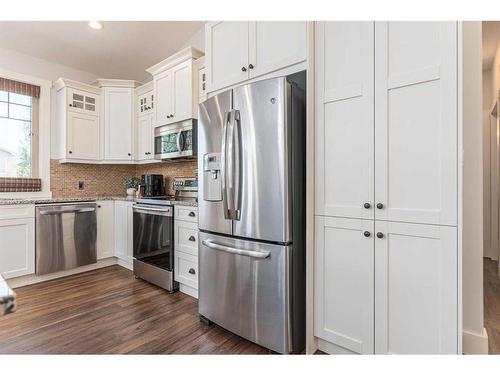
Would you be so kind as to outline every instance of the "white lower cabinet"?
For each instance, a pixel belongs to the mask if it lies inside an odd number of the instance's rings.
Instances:
[[[375,242],[375,352],[382,354],[457,354],[458,346],[457,258],[457,230],[453,227],[376,221],[375,228],[376,235]],[[380,239],[376,236],[380,233],[384,236]]]
[[[175,281],[179,282],[181,291],[197,298],[198,296],[198,226],[197,218],[198,214],[197,207],[175,205],[174,208],[174,277]]]
[[[121,201],[115,201],[114,219],[115,253],[116,257],[131,264],[133,259],[133,202]]]
[[[398,354],[457,354],[458,348],[457,254],[457,233],[454,227],[316,216],[315,298],[315,335],[339,348],[339,352],[347,350],[357,353]]]
[[[0,208],[0,274],[6,279],[35,273],[35,231],[34,206],[6,206]]]
[[[373,236],[374,224],[373,220],[351,219],[316,216],[316,230],[317,250],[315,258],[315,335],[329,342],[353,352],[368,354],[373,353],[374,337],[374,244]]]
[[[115,247],[114,238],[114,201],[111,200],[107,201],[97,201],[97,206],[97,260],[114,256],[114,245]]]

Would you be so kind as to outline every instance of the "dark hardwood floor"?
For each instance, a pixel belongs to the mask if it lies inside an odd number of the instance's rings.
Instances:
[[[17,289],[17,312],[0,318],[0,354],[190,354],[194,353],[215,354],[269,354],[268,350],[235,335],[217,326],[207,326],[199,322],[197,311],[197,300],[179,292],[172,294],[143,281],[134,278],[131,272],[119,266],[113,266]]]
[[[500,280],[498,276],[498,262],[485,258],[484,261],[484,287],[483,285],[484,293],[484,323],[488,334],[489,342],[489,354],[500,354]]]

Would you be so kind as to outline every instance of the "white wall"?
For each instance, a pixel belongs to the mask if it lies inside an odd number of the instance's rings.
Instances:
[[[198,30],[185,44],[183,47],[191,46],[200,50],[201,51],[205,52],[205,30],[204,26]]]
[[[464,149],[463,172],[462,229],[463,266],[462,271],[463,295],[463,352],[468,353],[487,353],[487,338],[484,328],[483,307],[483,176],[482,143],[483,145],[482,118],[482,37],[481,22],[463,22],[463,64],[462,68],[463,106],[463,141]]]
[[[491,106],[493,101],[492,96],[492,72],[490,68],[489,70],[483,70],[482,80],[483,86],[483,110],[482,114],[483,118],[483,219],[484,229],[483,234],[484,256],[489,258],[496,259],[498,255],[493,253],[491,246],[491,199],[490,170],[491,166],[490,161],[490,144],[491,140],[490,133],[491,128],[490,114]]]

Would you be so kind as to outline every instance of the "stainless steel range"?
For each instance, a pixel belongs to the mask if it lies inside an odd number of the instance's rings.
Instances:
[[[173,205],[179,201],[197,201],[198,184],[196,178],[174,178],[173,187],[176,195],[165,197],[155,197],[139,199],[133,207],[133,261],[134,275],[163,288],[171,292],[178,290],[178,283],[174,281],[174,255],[173,224],[174,220]]]

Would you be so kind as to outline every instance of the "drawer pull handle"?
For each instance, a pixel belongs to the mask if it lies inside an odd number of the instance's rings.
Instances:
[[[195,275],[196,273],[196,271],[192,268],[190,268],[188,272],[190,274]]]
[[[192,210],[188,215],[188,216],[193,217],[195,217],[195,214]]]
[[[189,241],[195,242],[195,240],[196,240],[194,236],[191,235],[189,238]]]

